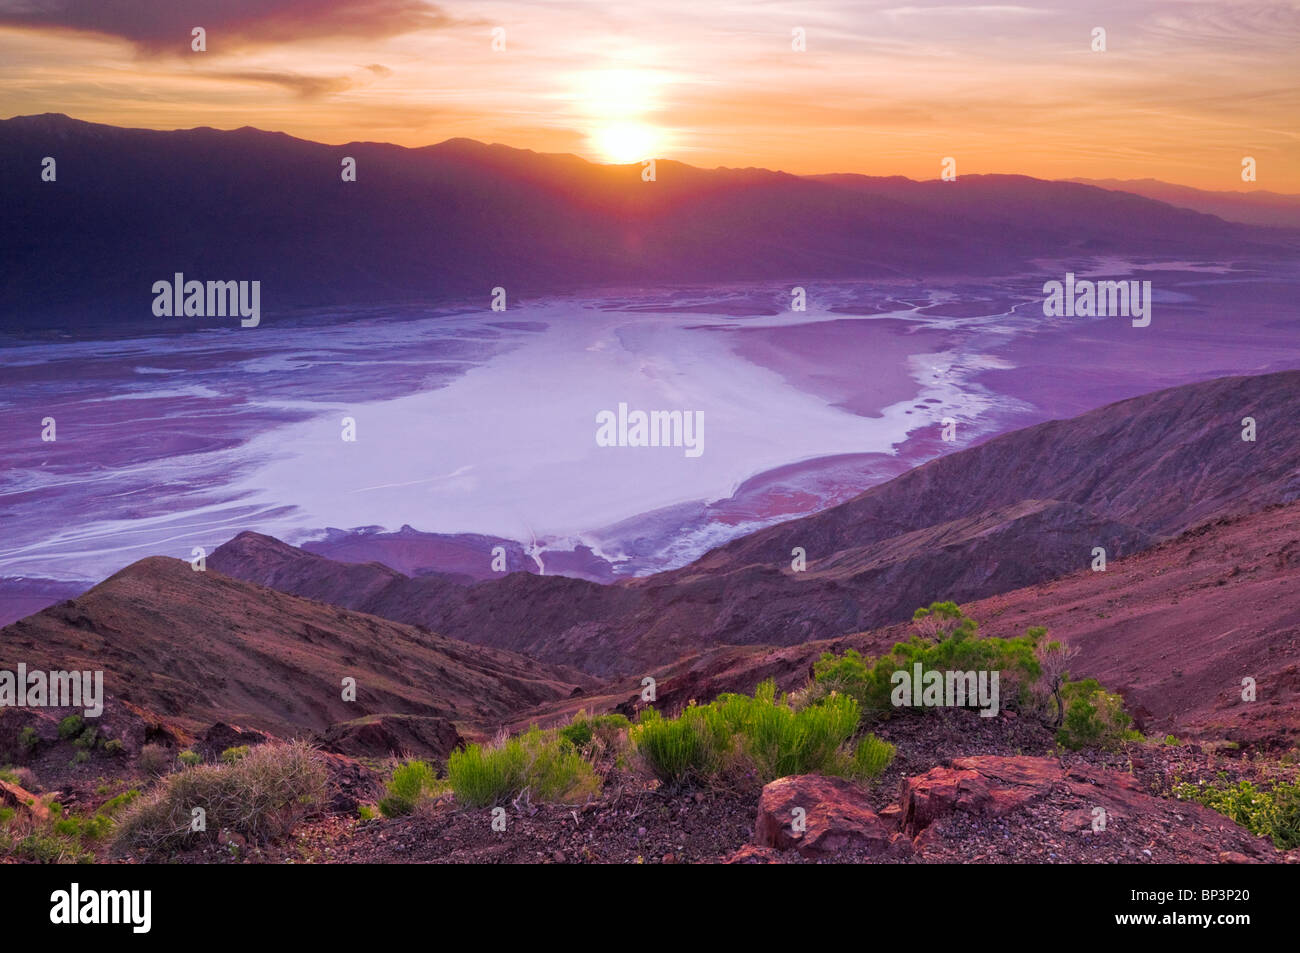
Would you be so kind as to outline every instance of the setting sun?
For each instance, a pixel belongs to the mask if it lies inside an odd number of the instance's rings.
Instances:
[[[654,152],[659,143],[659,137],[657,131],[651,127],[635,123],[623,123],[606,126],[596,131],[592,137],[593,144],[603,158],[611,162],[619,164],[632,163],[655,157]]]

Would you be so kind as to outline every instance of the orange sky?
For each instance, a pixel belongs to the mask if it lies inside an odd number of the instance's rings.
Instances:
[[[1209,189],[1300,192],[1300,5],[1292,3],[1182,2],[996,4],[817,3],[543,2],[428,3],[423,0],[142,0],[106,6],[99,0],[67,0],[57,13],[31,13],[37,4],[0,0],[0,116],[57,111],[91,121],[158,128],[259,126],[330,143],[366,138],[420,146],[458,135],[612,162],[666,156],[702,166],[761,166],[801,173],[844,171],[935,178],[948,155],[961,173],[1014,172],[1042,177],[1153,178]],[[192,26],[207,29],[207,52],[190,51]],[[1258,182],[1241,181],[1242,157],[1257,159]],[[1094,27],[1106,29],[1106,52],[1092,51]],[[806,52],[792,50],[793,29],[805,30]],[[504,27],[505,50],[493,51],[493,27]]]

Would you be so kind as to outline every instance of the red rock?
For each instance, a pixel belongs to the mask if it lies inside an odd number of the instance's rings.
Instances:
[[[883,852],[889,844],[889,831],[870,806],[863,791],[849,780],[817,775],[804,775],[778,779],[765,787],[760,798],[753,842],[759,846],[796,850],[805,857],[815,857],[852,847],[864,847]],[[794,831],[793,826],[796,808],[803,808],[805,827],[804,831]]]
[[[980,756],[955,759],[949,765],[935,768],[923,775],[903,780],[900,798],[903,828],[915,836],[937,819],[958,812],[1003,816],[1046,794],[1065,778],[1065,771],[1058,760],[1050,758]]]
[[[751,844],[746,844],[723,859],[720,863],[729,864],[774,864],[780,862],[780,854],[772,848],[758,846]]]
[[[0,805],[6,805],[15,809],[19,817],[27,816],[39,822],[43,822],[49,820],[49,810],[39,798],[18,785],[0,780]]]

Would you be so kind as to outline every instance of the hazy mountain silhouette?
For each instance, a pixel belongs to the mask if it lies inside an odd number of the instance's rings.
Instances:
[[[1018,176],[962,176],[953,182],[843,176],[802,177],[759,169],[700,169],[665,159],[657,162],[655,182],[643,182],[641,165],[602,166],[568,155],[547,155],[459,138],[417,149],[379,143],[320,144],[257,129],[160,131],[117,128],[50,114],[0,120],[0,201],[7,213],[1,239],[0,311],[8,328],[45,329],[122,322],[192,326],[202,318],[155,318],[151,285],[180,272],[195,280],[261,280],[263,314],[330,305],[369,306],[470,297],[486,301],[496,285],[512,296],[601,286],[1004,272],[1026,268],[1029,258],[1117,253],[1212,256],[1293,253],[1293,238],[1121,193]],[[341,181],[342,158],[357,160],[357,182]],[[57,160],[57,181],[41,181],[42,159]]]

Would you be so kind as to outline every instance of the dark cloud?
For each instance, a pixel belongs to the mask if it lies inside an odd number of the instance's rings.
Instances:
[[[141,54],[150,55],[190,52],[191,29],[202,26],[207,31],[207,50],[211,53],[258,45],[281,44],[326,37],[378,38],[444,26],[452,21],[438,7],[423,0],[0,0],[0,25],[46,30],[69,30],[121,38],[133,43]]]
[[[299,97],[305,99],[312,99],[351,88],[355,84],[347,77],[316,77],[293,73],[264,71],[230,71],[198,74],[206,78],[270,85],[289,90]]]

